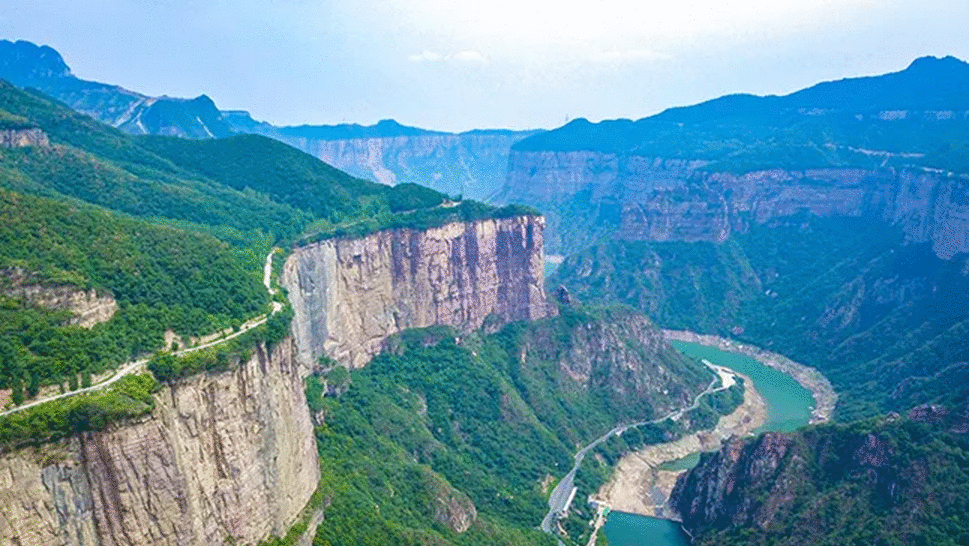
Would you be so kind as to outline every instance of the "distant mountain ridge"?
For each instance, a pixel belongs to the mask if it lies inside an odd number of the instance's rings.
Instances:
[[[670,157],[673,149],[691,158],[721,159],[739,151],[731,146],[710,147],[705,144],[729,133],[729,126],[739,125],[788,129],[803,124],[835,124],[838,131],[845,131],[844,125],[872,118],[888,121],[910,118],[913,112],[928,113],[931,119],[964,119],[969,107],[969,63],[947,55],[943,58],[925,57],[914,60],[905,70],[878,76],[871,76],[824,82],[784,96],[760,96],[748,94],[731,94],[690,106],[670,108],[656,115],[636,120],[620,119],[595,123],[579,118],[562,127],[523,140],[513,148],[517,151],[565,151],[584,150]],[[777,135],[765,135],[759,130],[748,137],[759,139]]]
[[[245,110],[221,111],[206,94],[193,99],[147,96],[121,87],[77,78],[56,50],[29,42],[0,40],[0,77],[24,88],[35,88],[81,112],[133,135],[163,135],[197,139],[220,138],[243,133],[263,135],[284,142],[354,175],[387,184],[418,183],[449,194],[486,201],[499,190],[504,180],[510,145],[538,131],[476,130],[463,133],[452,133],[407,126],[392,120],[383,120],[371,126],[357,124],[278,126],[253,119]]]

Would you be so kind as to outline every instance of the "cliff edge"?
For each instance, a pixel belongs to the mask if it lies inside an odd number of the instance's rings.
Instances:
[[[294,360],[294,345],[290,337],[269,352],[261,345],[248,360],[233,370],[218,374],[201,374],[162,389],[156,395],[156,408],[151,417],[98,432],[85,434],[62,443],[18,450],[0,456],[0,545],[163,545],[239,543],[251,545],[272,535],[284,535],[309,500],[319,479],[316,448],[302,381]]]
[[[350,367],[361,367],[379,352],[386,337],[405,329],[438,325],[451,326],[465,332],[518,320],[534,320],[555,313],[545,298],[543,267],[544,218],[536,215],[448,224],[422,231],[403,229],[381,231],[359,239],[330,239],[295,249],[284,265],[282,284],[287,289],[295,314],[293,332],[302,362],[313,363],[323,354]]]

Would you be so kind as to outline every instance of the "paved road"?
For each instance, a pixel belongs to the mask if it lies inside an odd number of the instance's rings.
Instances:
[[[685,413],[696,408],[702,397],[725,389],[734,384],[733,379],[733,373],[727,369],[704,360],[702,361],[719,376],[711,381],[710,385],[695,397],[691,405],[671,412],[665,416],[656,419],[617,426],[581,449],[574,457],[574,466],[558,484],[553,490],[549,499],[549,509],[541,524],[541,530],[550,534],[554,534],[552,526],[557,514],[565,512],[568,508],[567,504],[574,485],[574,477],[586,454],[613,435],[618,435],[630,428],[663,422],[668,419],[677,419]],[[721,385],[716,387],[719,378]]]
[[[0,412],[0,418],[49,402],[68,397],[97,391],[107,388],[126,376],[143,371],[151,356],[126,363],[113,375],[108,379],[96,385],[32,401],[9,410]],[[253,328],[265,323],[269,315],[274,314],[284,307],[278,302],[272,301],[272,312],[268,315],[262,315],[254,318],[241,325],[239,331],[213,341],[197,346],[176,351],[172,354],[180,356],[218,345],[235,338]],[[273,254],[276,248],[267,255],[264,271],[263,283],[270,295],[275,295],[275,291],[271,287],[271,275]]]

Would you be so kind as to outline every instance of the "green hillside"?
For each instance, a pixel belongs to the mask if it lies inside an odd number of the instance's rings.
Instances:
[[[969,439],[965,433],[965,413],[953,423],[953,416],[931,416],[926,423],[904,418],[853,424],[815,427],[784,437],[749,439],[733,454],[735,464],[728,461],[723,453],[705,456],[682,485],[687,492],[679,502],[680,511],[689,512],[695,496],[705,495],[697,488],[717,488],[705,479],[714,478],[733,485],[724,495],[714,494],[705,514],[685,515],[685,525],[699,545],[835,545],[856,544],[893,545],[961,545],[969,542],[969,522],[965,517],[969,508]]]
[[[209,236],[156,225],[81,204],[71,204],[0,190],[0,295],[0,352],[0,388],[14,388],[14,400],[33,395],[43,385],[72,383],[119,364],[134,356],[161,348],[165,329],[187,336],[204,334],[242,322],[264,311],[267,298],[258,269],[262,258],[234,248]],[[120,308],[111,320],[89,329],[65,325],[71,313],[38,307],[15,295],[19,286],[93,290],[113,296]]]
[[[964,256],[948,261],[941,260],[925,245],[902,245],[902,235],[889,225],[864,219],[799,216],[759,225],[720,244],[671,242],[661,243],[614,241],[595,245],[568,258],[548,282],[564,284],[574,295],[587,301],[627,303],[647,313],[663,327],[726,335],[767,348],[820,369],[842,394],[838,413],[842,420],[874,415],[883,411],[906,409],[923,402],[944,402],[954,389],[966,389],[959,379],[965,375],[964,362],[969,361],[969,345],[964,334],[969,324],[969,277]]]
[[[517,151],[573,151],[584,150],[625,155],[711,161],[703,170],[741,172],[773,168],[796,169],[851,166],[860,167],[913,165],[966,172],[965,157],[951,152],[955,149],[964,150],[969,140],[969,124],[962,113],[969,109],[969,64],[951,57],[940,59],[925,57],[898,73],[823,83],[786,96],[729,95],[692,106],[673,108],[641,120],[608,120],[596,124],[580,118],[560,128],[526,138],[512,147]],[[872,156],[860,150],[915,154],[920,156],[896,157]],[[883,116],[882,112],[898,113]]]
[[[312,411],[325,422],[316,428],[322,468],[321,494],[329,502],[314,545],[367,545],[555,544],[555,540],[534,530],[548,509],[544,491],[550,479],[566,473],[577,445],[589,442],[620,422],[656,417],[654,406],[691,399],[709,383],[710,373],[667,346],[652,346],[633,325],[649,325],[648,320],[627,309],[584,310],[563,308],[563,316],[531,323],[515,323],[492,335],[465,335],[441,327],[407,331],[391,340],[390,348],[361,369],[348,373],[340,367],[310,380],[307,392]],[[618,350],[638,351],[636,381],[655,375],[654,366],[675,371],[669,377],[668,395],[652,394],[648,399],[634,391],[627,369],[609,364]],[[478,517],[466,532],[456,534],[453,522],[470,513],[472,505]],[[616,346],[603,354],[590,350],[611,333],[616,335]],[[564,369],[589,367],[588,381],[569,375]]]

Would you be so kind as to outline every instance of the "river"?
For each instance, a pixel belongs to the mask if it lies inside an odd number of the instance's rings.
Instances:
[[[811,419],[815,401],[810,391],[789,375],[765,365],[750,357],[695,343],[672,341],[673,346],[684,354],[699,359],[705,359],[750,377],[758,391],[766,401],[768,409],[766,422],[755,432],[776,431],[792,431],[807,425]],[[604,531],[610,546],[687,546],[689,541],[676,522],[632,514],[614,512],[609,515]],[[690,468],[699,461],[699,453],[663,465],[670,470]]]

